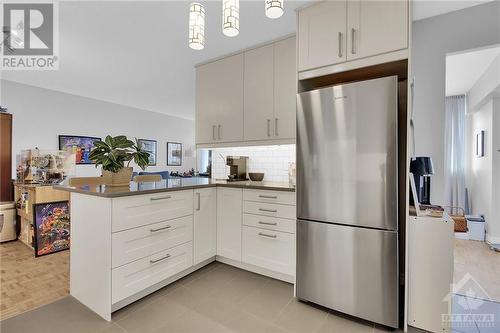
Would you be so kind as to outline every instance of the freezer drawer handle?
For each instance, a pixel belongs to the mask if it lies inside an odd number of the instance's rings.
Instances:
[[[162,197],[150,198],[151,201],[157,201],[162,200],[171,199],[171,196],[166,196]]]
[[[258,235],[269,238],[275,238],[273,239],[277,238],[277,235],[275,234],[273,235],[260,232],[259,231]]]
[[[275,213],[278,211],[276,210],[269,209],[259,208],[259,211],[268,212]]]
[[[150,232],[156,232],[168,229],[172,228],[171,227],[171,225],[167,225],[167,226],[159,228],[153,229],[154,228],[150,229]]]
[[[259,198],[275,199],[279,198],[277,196],[263,195],[259,195]]]
[[[172,255],[168,254],[163,257],[158,259],[150,260],[150,263],[153,264],[154,264],[167,259],[171,257],[171,256]]]
[[[278,224],[275,222],[269,222],[259,221],[258,223],[264,225],[268,225],[275,226]]]

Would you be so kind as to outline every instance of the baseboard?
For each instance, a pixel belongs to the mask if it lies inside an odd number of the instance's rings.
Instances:
[[[270,270],[249,264],[248,264],[235,260],[220,256],[216,256],[216,261],[223,263],[242,269],[255,273],[266,276],[286,282],[294,284],[295,280],[294,276]]]

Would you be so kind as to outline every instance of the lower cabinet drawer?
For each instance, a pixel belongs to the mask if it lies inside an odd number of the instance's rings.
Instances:
[[[280,231],[290,233],[294,233],[295,235],[296,229],[296,220],[287,219],[272,217],[249,214],[244,213],[243,216],[243,225],[264,229]]]
[[[242,262],[250,264],[274,271],[294,276],[295,274],[295,235],[293,234],[245,226],[243,226],[242,247]]]
[[[187,242],[192,240],[193,230],[193,215],[170,220],[112,234],[112,267],[115,268],[133,261]]]
[[[168,278],[192,266],[193,260],[193,253],[192,242],[189,242],[155,254],[120,267],[112,269],[112,303],[118,302],[128,297]]]
[[[296,219],[296,206],[285,205],[268,203],[264,203],[248,201],[243,201],[243,212],[246,213],[260,215],[275,217],[285,218],[290,219]]]

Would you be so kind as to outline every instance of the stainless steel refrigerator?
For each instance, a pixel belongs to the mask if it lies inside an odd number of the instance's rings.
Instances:
[[[397,76],[340,85],[298,94],[297,115],[297,260],[296,294],[299,299],[312,302],[347,314],[392,327],[398,327],[398,226],[397,113],[398,109]]]

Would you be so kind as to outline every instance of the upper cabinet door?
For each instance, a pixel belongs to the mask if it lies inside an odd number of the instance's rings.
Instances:
[[[218,109],[217,110],[217,125],[216,134],[218,142],[231,142],[243,140],[243,88],[244,54],[238,54],[215,62],[216,69],[211,84],[215,86]]]
[[[349,0],[347,7],[347,60],[362,58],[408,48],[408,1],[404,0],[389,1],[371,0]]]
[[[295,138],[296,110],[297,76],[296,78],[296,39],[293,37],[274,43],[274,108],[273,133],[275,138],[284,139]]]
[[[217,103],[217,88],[213,83],[213,78],[216,77],[216,66],[210,64],[199,66],[196,70],[196,140],[196,144],[205,143],[211,143],[217,140],[216,134],[217,124],[217,112],[218,108]]]
[[[325,1],[300,10],[298,16],[298,70],[302,71],[339,63],[346,61],[346,12],[347,2],[345,1]]]
[[[273,130],[274,114],[273,110],[274,104],[274,46],[272,44],[245,52],[244,69],[244,136],[245,140],[268,140],[272,138],[273,134]]]

